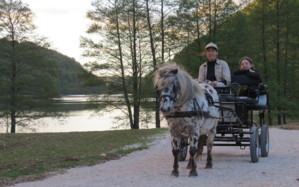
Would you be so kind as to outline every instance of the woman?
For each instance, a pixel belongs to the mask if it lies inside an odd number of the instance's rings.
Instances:
[[[234,72],[233,75],[246,75],[252,79],[258,80],[258,83],[262,83],[261,78],[259,71],[255,70],[254,70],[252,58],[251,60],[249,57],[245,56],[239,60],[239,65],[240,69]],[[257,97],[257,93],[256,90],[258,87],[258,85],[254,85],[250,86],[246,85],[244,87],[243,85],[238,95],[239,96],[244,96],[248,97],[255,98]],[[248,119],[248,112],[247,107],[243,107],[242,105],[238,105],[236,109],[237,114],[244,124],[251,124],[250,120],[249,122]]]
[[[263,82],[261,81],[261,77],[259,71],[255,70],[254,71],[253,64],[252,60],[248,57],[244,56],[246,57],[241,58],[239,62],[240,69],[234,72],[233,74],[236,75],[245,75],[250,76],[248,77],[255,79],[260,81],[258,82]]]
[[[262,82],[260,73],[256,70],[254,70],[253,61],[249,57],[245,56],[239,60],[239,63],[240,69],[234,72],[233,74],[236,75],[246,75],[251,78],[257,80],[258,80],[258,84]],[[256,97],[256,94],[255,89],[257,89],[258,85],[254,85],[256,86],[245,86],[241,91],[239,95],[239,96],[243,96]]]

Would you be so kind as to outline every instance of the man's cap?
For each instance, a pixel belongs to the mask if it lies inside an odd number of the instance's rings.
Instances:
[[[218,48],[216,44],[212,42],[208,44],[207,44],[205,48],[207,50],[209,48],[213,48],[217,50],[218,52]]]

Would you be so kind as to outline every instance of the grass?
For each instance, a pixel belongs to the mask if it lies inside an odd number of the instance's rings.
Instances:
[[[90,132],[53,133],[30,133],[8,134],[0,134],[0,186],[9,185],[16,181],[24,181],[42,178],[52,172],[56,172],[63,169],[79,166],[85,166],[92,165],[110,160],[119,158],[121,156],[137,150],[147,149],[149,143],[154,140],[153,136],[166,131],[166,129],[149,129],[147,130],[124,130],[112,131]],[[136,145],[137,146],[127,146],[130,145]]]

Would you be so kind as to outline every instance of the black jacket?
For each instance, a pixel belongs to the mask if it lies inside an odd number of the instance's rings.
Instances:
[[[261,81],[262,83],[261,76],[258,70],[252,70],[255,72],[252,72],[248,70],[238,70],[236,71],[232,74],[237,75],[246,75],[250,77],[250,78],[257,79],[258,79],[260,83]]]
[[[252,72],[248,70],[238,70],[234,72],[233,75],[246,75],[251,78],[257,80],[258,80],[259,83],[262,83],[261,76],[258,70],[252,70],[255,72]],[[254,85],[256,86],[249,86],[243,87],[243,88],[239,94],[239,96],[243,96],[256,97],[256,93],[255,91],[258,87],[258,85]]]

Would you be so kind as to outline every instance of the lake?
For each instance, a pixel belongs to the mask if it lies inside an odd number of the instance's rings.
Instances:
[[[31,129],[25,128],[21,128],[17,126],[16,133],[42,132],[66,132],[89,131],[100,131],[120,129],[130,129],[129,123],[126,125],[121,125],[118,120],[118,117],[122,115],[122,112],[118,110],[112,112],[104,111],[99,114],[95,114],[93,109],[91,109],[85,106],[87,103],[87,96],[83,95],[66,95],[61,98],[62,103],[68,107],[68,113],[67,117],[59,119],[50,117],[45,117],[41,119],[35,120],[35,125],[30,125]],[[150,120],[146,123],[141,125],[140,128],[155,128],[154,113],[153,111],[150,115]],[[6,128],[2,125],[0,128],[0,133],[6,133]],[[166,127],[166,123],[165,120],[161,120],[161,127]]]

